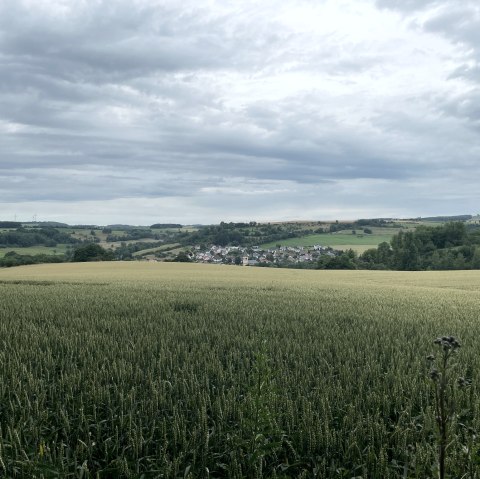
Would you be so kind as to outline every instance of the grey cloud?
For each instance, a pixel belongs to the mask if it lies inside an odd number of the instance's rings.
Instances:
[[[428,32],[441,35],[457,44],[460,48],[464,50],[464,55],[468,62],[454,70],[451,75],[451,78],[463,78],[476,82],[479,80],[478,71],[480,63],[480,7],[477,1],[473,0],[465,0],[460,3],[450,0],[444,0],[437,3],[438,8],[433,9],[430,16],[422,23],[416,22],[416,25]]]
[[[480,40],[480,8],[477,2],[469,0],[465,0],[459,9],[458,2],[445,2],[440,10],[431,18],[424,23],[424,28],[428,31],[441,33],[446,35],[456,41],[466,43],[474,47],[478,47],[478,43]]]
[[[467,150],[469,145],[476,146],[478,151],[480,140],[479,142],[478,135],[480,128],[480,85],[479,87],[472,89],[448,99],[440,98],[438,100],[438,109],[445,115],[458,118],[467,122],[473,129],[475,134],[475,138],[470,138],[469,142],[465,143]]]
[[[67,201],[71,203],[87,200],[112,201],[117,198],[180,199],[188,204],[202,200],[208,208],[238,203],[238,196],[250,196],[242,205],[255,205],[257,194],[269,194],[287,209],[287,203],[278,198],[288,194],[294,203],[304,208],[318,195],[326,202],[347,204],[356,190],[369,198],[368,188],[378,188],[378,194],[386,194],[379,185],[410,185],[413,181],[439,178],[436,168],[461,169],[475,159],[480,143],[470,125],[479,116],[475,91],[462,95],[418,97],[397,91],[380,103],[375,88],[382,85],[383,68],[395,57],[389,51],[370,49],[371,41],[342,43],[342,36],[333,34],[310,38],[301,31],[286,28],[274,15],[276,2],[233,6],[208,9],[207,3],[141,2],[65,2],[66,10],[22,6],[21,2],[5,0],[0,7],[0,202]],[[446,18],[437,16],[424,25],[425,30],[474,44],[473,26],[462,38],[464,16],[455,17],[450,26]],[[415,13],[415,8],[439,7],[438,2],[382,2],[377,5]],[[373,84],[362,91],[355,88],[359,76],[370,76]],[[451,77],[466,78],[466,69],[458,68]],[[352,184],[361,185],[364,190],[348,189]],[[303,75],[308,76],[306,86],[301,86]]]
[[[280,180],[286,179],[305,184],[320,184],[334,180],[358,178],[373,178],[394,179],[414,177],[428,172],[431,166],[428,160],[439,162],[439,147],[423,152],[421,158],[415,156],[417,148],[422,147],[421,141],[407,145],[405,139],[418,136],[421,123],[415,125],[411,118],[403,118],[398,113],[377,118],[384,131],[381,136],[347,128],[331,117],[323,117],[312,111],[302,110],[304,99],[300,98],[285,105],[264,105],[260,112],[254,108],[237,113],[235,126],[227,127],[218,124],[194,126],[183,120],[181,133],[177,124],[167,125],[162,120],[153,126],[153,131],[157,128],[163,131],[157,139],[122,139],[118,134],[112,138],[85,134],[79,135],[65,133],[17,134],[20,141],[30,145],[30,151],[17,153],[13,162],[4,162],[1,166],[7,170],[20,163],[26,168],[45,167],[55,168],[64,167],[76,168],[88,165],[102,165],[106,168],[137,168],[149,171],[145,178],[152,176],[157,178],[159,188],[144,189],[146,195],[164,196],[172,193],[169,182],[162,179],[161,170],[181,175],[182,171],[197,175],[229,175],[233,177],[251,177]],[[72,177],[67,180],[68,187],[60,191],[46,189],[45,194],[75,198],[87,192],[89,197],[110,197],[120,190],[127,195],[137,195],[142,188],[133,182],[106,181],[112,188],[87,187],[85,181],[97,185],[106,180],[102,177],[96,182],[89,176],[86,181]],[[262,136],[248,131],[248,127],[257,124],[257,120],[266,133]],[[395,143],[389,144],[388,136],[403,138],[401,148]],[[275,119],[266,123],[265,118]],[[76,184],[78,193],[73,193]],[[306,122],[305,113],[310,117]],[[190,191],[196,190],[192,184]],[[178,194],[182,194],[178,185]]]
[[[442,97],[436,99],[437,109],[444,115],[461,119],[477,135],[479,130],[480,112],[478,105],[480,98],[480,9],[477,1],[467,0],[460,5],[456,2],[446,1],[442,3],[442,8],[438,9],[422,26],[427,32],[442,35],[456,44],[463,52],[463,63],[451,72],[449,79],[454,80],[464,80],[470,84],[462,92],[458,92],[446,98]],[[473,142],[471,141],[466,145],[473,145],[478,148],[477,138]]]
[[[413,24],[416,27],[432,33],[440,34],[464,47],[471,48],[469,54],[478,61],[480,60],[480,6],[476,0],[466,0],[459,2],[451,0],[378,0],[377,4],[382,7],[403,11],[408,14],[414,14],[419,10],[426,10],[429,14],[425,20],[414,19]],[[468,75],[471,73],[471,67],[465,65],[457,70],[454,74],[458,77],[464,72]]]
[[[112,200],[119,196],[120,191],[122,197],[136,197],[153,198],[173,196],[191,196],[193,192],[198,190],[206,185],[214,186],[224,184],[224,177],[203,175],[199,176],[186,172],[181,173],[167,172],[162,172],[158,170],[120,168],[99,167],[95,165],[84,165],[80,168],[61,168],[57,167],[48,169],[43,168],[0,170],[0,180],[3,185],[0,195],[0,202],[19,201],[40,201],[51,200],[64,201],[97,200]],[[23,186],[21,191],[17,191],[19,183]]]
[[[413,20],[412,24],[416,27],[432,33],[439,33],[460,44],[470,47],[475,50],[474,54],[478,54],[478,48],[480,40],[480,6],[476,0],[463,0],[461,3],[454,0],[377,0],[377,5],[384,8],[402,11],[407,14],[413,15]],[[421,20],[415,16],[419,10],[426,10],[429,15]]]
[[[21,3],[6,0],[0,8],[0,45],[4,56],[11,57],[28,64],[30,68],[40,74],[63,78],[68,81],[106,82],[127,80],[161,72],[247,66],[251,68],[253,63],[260,65],[274,46],[286,40],[269,30],[255,30],[256,35],[251,35],[248,19],[238,20],[233,16],[213,16],[207,9],[186,4],[185,10],[160,4],[143,6],[125,0],[113,3],[104,1],[99,2],[92,8],[77,6],[61,19],[42,14],[41,9],[22,8]],[[265,25],[269,23],[265,17]]]
[[[457,68],[450,74],[449,79],[465,79],[470,81],[473,83],[480,83],[480,64],[471,65],[465,64]]]
[[[106,72],[110,78],[120,72],[124,75],[129,75],[133,72],[144,74],[152,70],[178,69],[184,66],[198,67],[201,62],[207,60],[207,56],[202,51],[200,41],[181,40],[189,20],[183,16],[180,22],[175,13],[159,8],[140,8],[132,6],[129,2],[117,2],[115,8],[108,2],[101,2],[91,9],[78,7],[73,9],[66,18],[60,19],[44,14],[41,20],[35,16],[42,13],[41,9],[27,9],[13,2],[5,2],[0,15],[2,28],[5,33],[0,37],[4,54],[27,60],[38,71],[46,73],[50,70],[63,76],[67,79],[89,78],[92,74]],[[158,30],[157,25],[172,26],[164,31]],[[163,21],[155,25],[155,18]]]
[[[376,4],[381,8],[385,8],[408,12],[424,9],[428,7],[437,5],[443,2],[440,0],[376,0]]]
[[[442,139],[441,144],[446,141],[447,145],[441,153],[441,157],[451,157],[459,150],[470,162],[472,155],[478,155],[479,145],[478,131],[479,133],[480,111],[479,105],[480,95],[480,7],[476,0],[466,0],[459,3],[453,0],[406,2],[396,2],[383,0],[378,3],[388,7],[412,12],[415,3],[421,8],[431,7],[426,20],[414,20],[415,26],[426,32],[443,36],[459,48],[459,66],[453,68],[447,79],[454,81],[465,81],[470,84],[463,87],[463,91],[457,91],[449,95],[432,95],[431,101],[432,109],[443,117],[447,118],[445,122],[437,122],[437,124],[446,124],[449,117],[459,119],[463,124],[449,124],[450,130],[444,130],[438,137]],[[420,132],[423,126],[417,125]],[[425,122],[423,128],[429,124]]]

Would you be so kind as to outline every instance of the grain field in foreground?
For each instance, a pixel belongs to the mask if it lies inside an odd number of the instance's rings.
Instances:
[[[480,429],[479,367],[480,361],[480,272],[369,272],[282,270],[202,265],[131,263],[35,265],[0,271],[0,477],[27,478],[215,478],[219,477],[422,478],[435,477],[436,445],[431,383],[427,379],[426,355],[434,351],[432,340],[442,334],[454,335],[462,342],[456,373],[472,381],[470,387],[455,392],[457,417],[453,423],[447,465],[452,477],[476,477],[479,458],[475,431]]]

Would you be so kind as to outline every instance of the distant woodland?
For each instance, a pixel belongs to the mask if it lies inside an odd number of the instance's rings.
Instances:
[[[480,229],[476,228],[468,230],[464,222],[449,222],[444,225],[434,227],[420,226],[411,232],[400,232],[393,236],[390,243],[383,242],[376,248],[369,249],[358,257],[352,252],[346,252],[335,258],[330,259],[319,265],[323,268],[379,269],[402,270],[443,270],[466,269],[480,269]]]

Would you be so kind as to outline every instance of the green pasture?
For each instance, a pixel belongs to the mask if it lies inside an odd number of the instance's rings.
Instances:
[[[142,256],[147,254],[151,254],[159,252],[165,252],[173,250],[181,245],[178,243],[172,243],[170,244],[165,244],[161,246],[153,248],[150,248],[138,251],[134,253],[133,254],[134,257]]]
[[[64,254],[67,249],[67,245],[63,244],[59,244],[54,247],[41,246],[23,247],[12,247],[0,248],[0,258],[5,256],[5,254],[9,252],[14,251],[19,254],[26,255],[35,255],[40,254],[57,255]]]
[[[373,248],[384,241],[389,242],[394,234],[399,232],[393,229],[383,234],[370,234],[360,233],[356,234],[346,233],[334,233],[309,235],[297,238],[286,239],[268,243],[261,245],[263,249],[273,248],[279,244],[283,246],[294,246],[313,247],[314,245],[329,246],[335,249],[347,249],[351,248],[355,250],[364,250],[369,248]]]

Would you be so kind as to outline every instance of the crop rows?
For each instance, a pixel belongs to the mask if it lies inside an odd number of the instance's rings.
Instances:
[[[268,271],[206,265],[107,265],[50,265],[0,273],[0,477],[167,478],[207,477],[432,478],[436,476],[436,433],[432,403],[432,386],[427,377],[426,355],[434,351],[432,340],[440,334],[454,334],[462,342],[457,373],[471,379],[470,387],[456,391],[456,412],[447,464],[454,477],[477,477],[478,445],[474,431],[480,430],[480,402],[478,384],[480,367],[479,274],[458,272],[433,275],[418,273]]]

